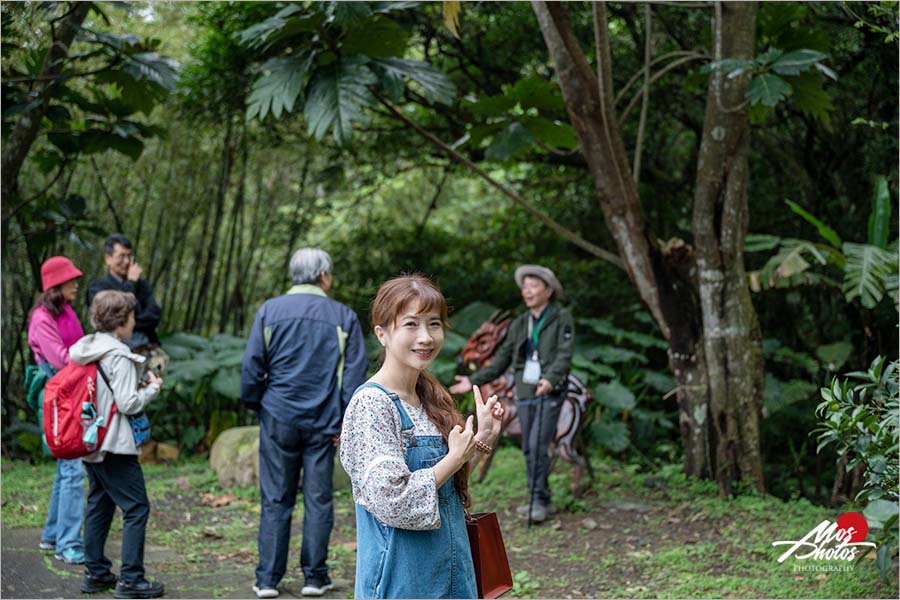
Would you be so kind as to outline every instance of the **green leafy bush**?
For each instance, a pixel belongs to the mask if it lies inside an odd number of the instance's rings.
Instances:
[[[900,412],[898,408],[898,360],[890,361],[881,356],[875,359],[867,371],[847,373],[846,379],[833,378],[831,385],[820,390],[823,400],[815,411],[821,420],[818,434],[818,451],[829,445],[836,445],[839,457],[848,456],[847,470],[859,464],[864,464],[866,481],[856,500],[867,503],[864,512],[871,528],[879,530],[876,542],[878,546],[877,562],[882,578],[887,581],[891,568],[890,560],[892,553],[898,546],[898,478],[900,474],[898,467],[898,436],[900,432]]]
[[[209,447],[221,431],[240,424],[247,424],[253,421],[252,413],[243,408],[240,401],[240,367],[247,340],[226,334],[218,334],[208,338],[179,331],[163,339],[163,347],[172,359],[164,376],[164,387],[160,398],[150,404],[147,411],[151,420],[154,439],[177,444],[184,452],[200,451]]]

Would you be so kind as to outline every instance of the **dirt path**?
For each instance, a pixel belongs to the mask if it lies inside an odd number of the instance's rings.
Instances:
[[[835,520],[840,513],[801,501],[783,502],[772,497],[747,495],[726,501],[716,498],[714,483],[683,480],[675,467],[656,474],[640,474],[630,467],[608,463],[597,465],[595,482],[585,496],[575,500],[568,490],[569,472],[561,467],[551,480],[562,509],[543,524],[530,529],[513,515],[513,507],[522,501],[524,467],[515,448],[503,448],[485,482],[471,484],[475,511],[492,510],[498,512],[516,585],[509,597],[593,598],[608,597],[645,598],[661,597],[898,598],[897,584],[887,585],[879,580],[873,560],[864,560],[849,572],[810,572],[797,570],[797,562],[780,564],[772,540],[801,538],[823,519]],[[166,582],[168,598],[250,598],[255,562],[259,513],[258,492],[252,489],[221,489],[203,461],[174,466],[149,466],[144,470],[152,505],[147,542],[147,576]],[[77,597],[82,568],[66,566],[37,549],[53,468],[6,462],[3,475],[2,594],[4,598],[44,598]],[[348,490],[335,494],[335,522],[329,556],[330,573],[337,586],[329,597],[351,598],[356,557],[354,507]],[[295,510],[287,576],[280,587],[283,597],[298,597],[303,580],[299,567],[303,509]],[[116,518],[107,555],[117,557],[121,520]]]

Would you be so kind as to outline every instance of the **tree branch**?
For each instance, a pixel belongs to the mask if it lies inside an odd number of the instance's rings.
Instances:
[[[593,255],[609,262],[624,269],[623,261],[616,255],[587,241],[577,234],[557,222],[549,216],[535,208],[516,192],[495,179],[468,159],[440,140],[404,115],[373,88],[372,92],[376,99],[396,118],[415,131],[446,154],[452,159],[466,167],[483,179],[494,188],[499,191],[562,237]]]
[[[706,55],[698,53],[686,56],[667,65],[654,74],[649,81],[650,86],[667,73],[681,65],[694,60],[707,59]],[[641,99],[644,93],[643,86],[632,98],[621,115],[621,120],[624,121],[633,108],[636,106],[638,100]]]
[[[107,205],[114,220],[118,232],[124,233],[124,227],[115,209],[113,200],[103,180],[101,173],[94,157],[91,155],[91,162],[99,183],[107,202]]]
[[[685,50],[683,51],[674,51],[659,56],[653,59],[649,64],[651,68],[659,63],[667,60],[673,58],[690,55],[695,56],[705,56],[701,53],[696,51]],[[615,102],[617,104],[622,101],[630,87],[643,75],[648,67],[645,63],[645,67],[637,71],[619,91],[616,96]]]
[[[645,130],[646,120],[649,102],[650,73],[651,49],[651,39],[652,35],[651,26],[651,8],[648,3],[645,7],[645,47],[644,51],[645,57],[644,80],[642,92],[643,99],[634,154],[632,174],[636,185],[640,180],[641,153]]]

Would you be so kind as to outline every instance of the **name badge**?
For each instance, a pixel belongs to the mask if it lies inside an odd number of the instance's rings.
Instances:
[[[534,352],[531,358],[527,359],[525,365],[522,378],[522,381],[527,384],[534,385],[538,384],[541,376],[541,367],[537,352]]]

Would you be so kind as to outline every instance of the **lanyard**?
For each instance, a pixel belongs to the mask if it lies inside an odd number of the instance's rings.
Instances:
[[[537,353],[539,340],[540,330],[547,315],[546,309],[538,321],[536,326],[534,326],[534,319],[533,315],[529,315],[528,328],[528,336],[533,340],[533,349],[535,354]]]

